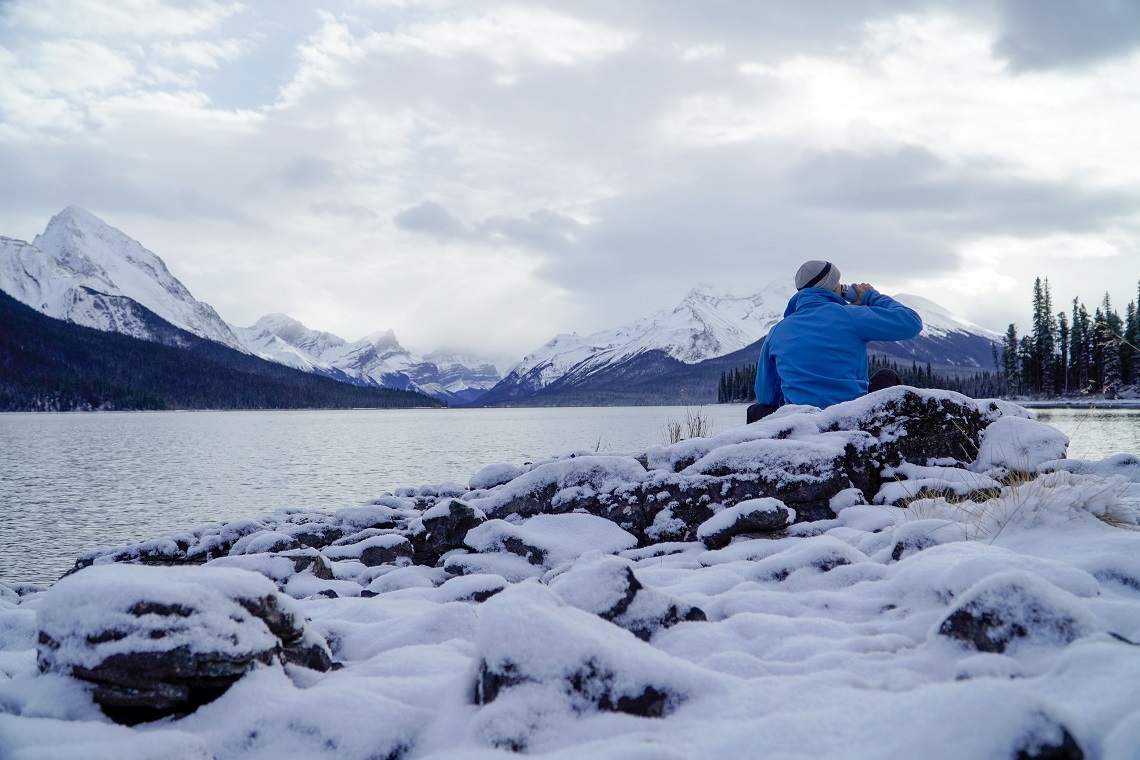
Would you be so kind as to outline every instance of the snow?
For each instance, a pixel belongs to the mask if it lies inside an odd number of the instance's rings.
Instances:
[[[517,526],[503,520],[490,520],[469,531],[464,543],[479,552],[507,551],[521,554],[532,564],[555,568],[590,550],[597,550],[612,553],[635,547],[638,540],[609,520],[591,515],[570,513],[559,515],[540,514],[528,519]]]
[[[142,323],[129,302],[140,304],[171,324],[208,339],[245,351],[244,347],[210,305],[195,300],[181,282],[171,274],[161,259],[136,241],[81,208],[69,206],[51,219],[44,232],[29,243],[0,238],[0,289],[49,316],[108,331],[116,331],[150,340],[149,328]]]
[[[893,297],[898,301],[921,314],[923,321],[923,334],[930,337],[940,337],[953,332],[963,333],[983,336],[994,342],[1000,342],[1002,338],[1000,334],[987,330],[952,313],[944,307],[928,299],[919,296],[908,294],[898,294]]]
[[[271,314],[263,317],[250,327],[230,327],[247,349],[265,359],[308,371],[332,375],[371,385],[417,390],[446,400],[465,400],[463,393],[487,391],[501,379],[501,374],[489,359],[438,352],[423,356],[413,354],[402,347],[392,330],[378,331],[352,342],[328,332],[312,329],[285,314]]]
[[[1039,466],[1046,462],[1064,458],[1069,441],[1068,437],[1053,427],[1030,419],[1014,417],[1003,417],[990,425],[985,432],[973,470],[980,471],[999,468],[1015,472],[1035,472]]]
[[[745,534],[716,551],[696,541],[641,545],[609,519],[577,512],[527,515],[521,506],[541,492],[549,504],[566,489],[620,492],[621,484],[701,477],[715,465],[771,474],[764,461],[808,470],[866,433],[818,433],[852,408],[833,413],[796,409],[765,426],[646,452],[643,462],[631,456],[563,456],[511,470],[508,465],[477,474],[464,501],[490,516],[435,565],[393,562],[369,568],[355,558],[367,547],[392,548],[428,520],[452,517],[454,484],[420,488],[331,514],[291,511],[178,532],[107,554],[47,590],[0,585],[0,758],[419,758],[472,760],[525,754],[553,758],[841,757],[850,759],[1078,756],[1107,760],[1135,760],[1140,742],[1140,459],[1127,454],[1092,463],[1064,459],[1064,438],[1024,416],[995,416],[971,469],[924,462],[895,464],[886,475],[900,489],[934,482],[948,494],[870,506],[855,488],[831,497],[833,518],[794,524],[768,538]],[[323,673],[275,661],[257,664],[222,695],[187,715],[127,727],[114,724],[94,705],[90,687],[66,673],[69,664],[91,663],[108,653],[176,644],[245,653],[273,643],[233,598],[274,594],[328,647],[339,668]],[[172,642],[151,638],[148,616],[128,612],[143,598],[196,607],[203,622]],[[779,513],[780,501],[759,499],[715,509],[701,536],[751,514]],[[122,564],[176,549],[201,559],[224,544],[244,551],[181,567]],[[324,531],[338,535],[320,548],[252,551]],[[60,648],[37,644],[40,630]],[[794,434],[778,441],[777,421]]]
[[[36,611],[39,630],[59,645],[55,647],[41,645],[40,656],[47,668],[55,670],[77,666],[89,668],[118,653],[162,651],[183,647],[194,652],[220,652],[223,656],[236,657],[273,649],[277,641],[263,624],[250,624],[251,614],[236,600],[278,596],[276,586],[259,575],[230,569],[149,568],[132,565],[110,565],[92,568],[57,582],[44,596]],[[164,605],[198,613],[182,615],[187,622],[176,630],[162,630],[162,636],[153,635],[162,621],[158,615],[131,613],[140,605]],[[285,610],[300,618],[303,614],[290,599]]]
[[[703,286],[696,287],[675,307],[665,309],[627,324],[583,336],[573,333],[559,334],[517,363],[503,377],[504,385],[531,392],[547,387],[556,382],[578,380],[649,351],[661,351],[688,365],[737,351],[759,342],[782,317],[788,301],[795,292],[791,282],[775,281],[749,296],[715,293]],[[919,312],[924,322],[923,336],[941,338],[953,333],[982,337],[989,341],[1000,341],[1001,336],[958,317],[942,306],[918,296],[900,295],[896,299]]]
[[[759,514],[776,513],[787,509],[783,503],[773,498],[760,498],[741,502],[731,507],[725,508],[699,526],[697,534],[699,538],[703,539],[710,535],[724,531],[743,518],[753,514]],[[794,521],[795,513],[791,512],[788,520],[789,524]]]

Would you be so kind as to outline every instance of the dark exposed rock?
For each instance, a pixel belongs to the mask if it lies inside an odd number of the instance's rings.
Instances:
[[[293,532],[293,536],[301,548],[323,548],[344,537],[345,533],[344,529],[336,525],[308,523]]]
[[[724,510],[700,525],[697,531],[697,536],[709,549],[719,549],[728,545],[733,537],[757,532],[768,533],[784,530],[793,516],[781,501],[771,498],[744,501]]]
[[[329,670],[332,661],[324,641],[307,630],[296,604],[278,593],[271,582],[257,574],[232,569],[102,566],[87,569],[57,583],[46,595],[40,612],[37,653],[40,670],[65,673],[94,684],[93,698],[114,721],[130,725],[163,717],[188,713],[219,696],[255,665],[287,662],[317,670]],[[116,587],[116,594],[108,597],[98,589]]]
[[[424,533],[415,538],[415,557],[417,564],[434,564],[447,552],[462,547],[467,532],[486,521],[486,517],[481,511],[458,499],[447,498],[425,512],[422,518]]]
[[[969,590],[939,627],[939,634],[965,642],[982,652],[1003,653],[1012,645],[1022,641],[1038,641],[1058,645],[1067,644],[1094,631],[1097,627],[1075,600],[1068,599],[1065,593],[1037,577],[1024,572],[1007,572],[988,577]]]
[[[638,579],[629,565],[615,557],[599,556],[593,560],[583,559],[567,572],[553,579],[549,584],[569,604],[585,611],[590,612],[629,631],[646,642],[656,633],[682,622],[703,622],[708,618],[702,609],[673,598],[655,589],[645,587]]]
[[[323,580],[334,580],[334,574],[328,560],[313,548],[284,552],[279,555],[294,560],[294,571],[298,573],[308,571],[317,578]]]
[[[401,537],[401,540],[390,545],[371,545],[364,548],[361,553],[360,560],[365,566],[372,567],[393,563],[402,558],[410,561],[413,557],[414,551],[411,542]]]
[[[1084,760],[1085,754],[1077,741],[1066,727],[1043,713],[1034,716],[1034,723],[1025,735],[1019,739],[1015,748],[1014,760]]]
[[[172,715],[188,713],[220,696],[256,662],[270,663],[275,655],[272,650],[253,654],[240,659],[192,653],[186,647],[159,652],[113,654],[93,668],[73,666],[71,675],[94,684],[93,698],[108,716],[117,723],[132,725]]]
[[[877,462],[876,470],[906,462],[924,465],[933,460],[947,461],[952,458],[958,466],[966,466],[976,457],[985,427],[1008,410],[995,404],[982,410],[974,400],[947,392],[940,393],[920,392],[900,386],[871,394],[856,405],[840,404],[821,413],[820,427],[823,432],[843,430],[863,430],[877,440],[872,455]]]

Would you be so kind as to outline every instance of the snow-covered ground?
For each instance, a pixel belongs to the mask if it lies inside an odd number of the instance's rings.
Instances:
[[[1008,404],[977,405],[984,431],[968,462],[953,456],[885,462],[915,431],[863,400],[825,410],[789,407],[768,420],[713,437],[621,454],[569,453],[540,462],[488,467],[464,484],[412,487],[330,515],[295,511],[212,525],[86,556],[87,567],[46,589],[0,587],[0,758],[489,758],[525,754],[557,758],[1138,758],[1140,751],[1140,458],[1126,454],[1095,462],[1064,459],[1066,437]],[[238,675],[226,692],[187,715],[126,726],[112,722],[93,700],[99,687],[81,678],[123,654],[173,651],[179,667],[203,652]],[[828,480],[815,466],[861,456],[876,460],[882,488],[874,495],[836,484],[827,519],[799,523],[785,502],[771,497],[710,502],[698,527],[681,507],[686,487],[708,489],[741,477],[801,490]],[[675,499],[641,522],[623,522],[597,506],[658,490]],[[927,390],[913,395],[940,415],[964,397]],[[196,560],[207,566],[153,567],[131,562]]]

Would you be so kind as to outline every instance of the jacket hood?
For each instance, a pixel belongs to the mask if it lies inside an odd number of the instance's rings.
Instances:
[[[784,313],[784,317],[789,316],[805,306],[830,302],[846,306],[846,301],[840,296],[832,291],[820,288],[806,288],[796,292],[789,301]]]

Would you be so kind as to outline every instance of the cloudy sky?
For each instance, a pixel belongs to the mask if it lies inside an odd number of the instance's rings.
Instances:
[[[247,325],[266,312],[282,312],[350,339],[388,327],[414,352],[446,345],[517,357],[560,332],[591,332],[676,304],[697,282],[741,294],[790,277],[804,258],[831,258],[849,279],[925,296],[992,330],[1027,324],[1033,279],[1049,277],[1059,309],[1078,295],[1091,306],[1108,290],[1120,306],[1136,298],[1140,269],[1140,2],[1136,0],[544,0],[481,2],[474,0],[0,0],[0,234],[29,240],[65,205],[81,205],[156,251],[193,293],[235,324]]]

